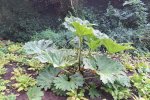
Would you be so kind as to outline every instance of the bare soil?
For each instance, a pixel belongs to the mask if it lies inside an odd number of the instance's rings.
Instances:
[[[6,69],[7,67],[7,71],[5,75],[4,73],[3,77],[2,75],[3,79],[7,80],[11,80],[11,82],[7,85],[7,90],[5,92],[7,95],[13,93],[17,95],[17,100],[28,100],[28,99],[27,95],[25,91],[17,92],[16,89],[13,88],[12,85],[13,84],[16,82],[12,80],[11,79],[12,75],[13,77],[12,73],[14,69],[18,67],[16,63],[10,63],[10,64],[5,66]],[[49,91],[44,91],[44,93],[43,100],[66,100],[66,97],[63,97],[55,95],[55,94],[48,90]],[[32,71],[26,70],[27,72],[28,74],[32,74],[33,77],[36,77],[36,72]],[[23,66],[26,68],[24,69],[27,69],[27,66]]]
[[[18,67],[17,63],[11,63],[7,65],[4,67],[8,69],[7,70],[6,75],[5,73],[2,77],[4,78],[2,79],[9,80],[11,81],[9,82],[11,83],[7,84],[7,90],[5,91],[6,95],[8,95],[12,93],[17,95],[17,100],[28,100],[28,99],[27,95],[25,91],[17,92],[15,88],[11,86],[13,85],[12,84],[16,83],[15,82],[14,80],[11,80],[13,70]],[[44,97],[43,95],[42,100],[65,100],[68,98],[64,96],[58,96],[51,91],[49,90],[45,91],[44,92]],[[105,98],[107,100],[113,100],[111,95],[103,91],[101,91],[101,95],[102,93],[101,97],[93,99],[89,99],[92,100],[101,100]],[[31,71],[27,70],[28,68],[28,66],[23,66],[27,73],[32,75],[32,77],[36,78],[37,74],[35,71]],[[95,83],[99,83],[100,82],[95,79],[89,79],[86,81],[90,81],[91,83],[91,81]],[[93,77],[87,72],[86,71],[85,76]]]

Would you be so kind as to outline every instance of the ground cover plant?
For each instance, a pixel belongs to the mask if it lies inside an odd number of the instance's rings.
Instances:
[[[47,92],[49,93],[53,93],[58,96],[58,100],[80,100],[103,99],[125,100],[132,99],[137,100],[141,99],[145,100],[149,100],[149,95],[150,91],[149,86],[149,75],[150,69],[149,56],[148,54],[143,56],[138,55],[134,56],[127,52],[135,50],[130,43],[118,43],[110,38],[105,34],[93,28],[94,24],[92,24],[86,20],[82,20],[79,18],[71,16],[72,17],[66,17],[65,21],[63,25],[74,34],[70,41],[74,43],[71,49],[59,47],[51,40],[40,40],[28,42],[24,44],[19,43],[15,43],[8,41],[1,41],[0,48],[1,61],[0,78],[1,83],[0,86],[0,98],[3,100],[21,100],[22,98],[32,100],[52,100],[47,96]],[[103,53],[98,50],[102,48],[106,51]],[[55,100],[56,96],[51,97]]]

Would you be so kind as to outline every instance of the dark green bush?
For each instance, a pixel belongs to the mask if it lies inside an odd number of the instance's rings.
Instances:
[[[0,3],[0,38],[4,39],[8,39],[14,41],[20,42],[24,42],[30,40],[32,35],[34,35],[35,32],[39,32],[46,29],[48,27],[50,27],[56,30],[57,30],[57,27],[59,27],[61,20],[58,20],[58,17],[51,17],[51,15],[49,15],[49,13],[43,15],[43,14],[38,12],[36,8],[33,7],[32,2],[31,2],[27,0],[15,0],[15,2],[12,0],[1,0]]]
[[[85,16],[82,18],[85,18],[92,21],[92,22],[98,24],[94,27],[96,27],[111,37],[118,42],[132,42],[135,47],[139,49],[137,50],[145,51],[150,50],[148,40],[149,42],[150,38],[146,38],[150,33],[150,29],[149,31],[150,26],[146,24],[148,24],[148,15],[146,5],[140,0],[123,0],[126,1],[122,4],[122,8],[116,8],[111,5],[111,3],[109,3],[107,8],[105,12],[103,14],[103,11],[99,11],[99,8],[87,7],[85,8],[87,9],[82,9],[82,14],[79,14]]]
[[[59,48],[63,48],[64,47],[69,48],[73,47],[73,44],[71,44],[71,40],[72,42],[74,40],[73,36],[74,38],[74,34],[70,32],[66,31],[55,32],[50,29],[47,29],[43,31],[38,33],[34,33],[36,34],[32,36],[32,40],[36,40],[47,39],[48,41],[48,39],[53,41],[55,45]]]

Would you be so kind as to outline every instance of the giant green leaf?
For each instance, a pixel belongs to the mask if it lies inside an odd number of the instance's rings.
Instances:
[[[94,50],[101,46],[101,40],[104,39],[109,39],[109,37],[105,34],[101,32],[98,30],[94,30],[94,34],[92,35],[87,36],[87,45],[91,48],[89,49]]]
[[[37,78],[37,85],[40,86],[40,87],[45,89],[46,90],[51,88],[52,86],[53,81],[56,76],[57,76],[60,71],[59,69],[55,68],[54,69],[51,65],[50,67],[48,67],[41,72],[40,72],[38,77]]]
[[[103,45],[103,47],[104,45],[109,53],[114,53],[126,50],[133,49],[132,45],[131,47],[129,43],[123,44],[119,44],[114,41],[107,36],[106,34],[102,33],[98,30],[94,30],[94,35],[92,35],[88,36],[88,40],[87,45],[93,50],[94,50]]]
[[[96,50],[101,44],[99,39],[94,39],[96,40],[92,39],[89,39],[88,43],[87,41],[87,44],[91,50]]]
[[[76,31],[75,27],[71,24],[75,22],[77,23],[80,23],[80,25],[87,26],[87,27],[91,27],[92,25],[89,21],[80,19],[81,18],[70,16],[72,17],[67,17],[65,18],[65,22],[63,24],[65,27],[66,28],[71,31],[74,32]]]
[[[64,91],[67,91],[65,90],[69,91],[77,89],[81,86],[83,86],[84,80],[82,75],[78,73],[75,74],[70,76],[63,75],[59,75],[59,77],[55,78],[54,81],[54,87],[55,85],[56,89],[60,89]]]
[[[129,43],[123,44],[119,44],[114,41],[111,39],[102,39],[101,41],[101,45],[103,45],[108,49],[106,50],[110,53],[114,53],[126,50],[133,49],[135,49],[131,46],[130,45]]]
[[[87,36],[88,35],[92,35],[93,33],[93,28],[91,27],[87,27],[87,25],[83,25],[78,22],[73,22],[72,24],[75,29],[75,34],[79,37]]]
[[[69,30],[73,32],[79,37],[81,37],[89,35],[93,35],[93,32],[94,28],[93,30],[92,25],[92,24],[88,22],[90,21],[79,19],[81,18],[77,18],[72,16],[70,18],[66,17],[65,19],[64,26]]]
[[[24,48],[27,54],[39,54],[46,50],[51,50],[52,47],[54,47],[53,42],[49,40],[41,40],[37,41],[33,41],[25,43]]]
[[[126,75],[124,71],[124,68],[122,64],[118,62],[106,57],[107,56],[101,56],[97,55],[99,56],[95,56],[92,58],[84,58],[83,60],[85,67],[85,69],[89,69],[94,70],[99,76],[100,74],[100,81],[101,79],[104,84],[108,83],[112,83],[112,84],[116,81],[120,82],[123,85],[129,86],[130,85],[129,80],[129,79]],[[125,79],[122,79],[123,78]]]
[[[77,61],[76,57],[76,53],[75,50],[59,49],[61,50],[59,50],[55,48],[52,48],[55,46],[53,46],[51,41],[47,40],[41,40],[39,41],[35,41],[26,43],[24,47],[25,49],[28,54],[35,54],[34,57],[38,59],[43,63],[48,63],[53,64],[54,67],[63,67],[70,66],[76,63]]]
[[[63,68],[69,66],[71,66],[77,62],[77,59],[76,54],[74,50],[52,50],[48,52],[45,52],[36,57],[38,59],[42,62],[44,63],[47,62],[53,64],[54,67],[59,67]]]

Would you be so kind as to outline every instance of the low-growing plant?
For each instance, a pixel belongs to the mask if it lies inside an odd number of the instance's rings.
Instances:
[[[8,51],[11,53],[15,53],[20,51],[20,53],[22,48],[21,44],[12,44],[8,46]]]
[[[60,90],[61,89],[56,89],[56,87],[54,86],[52,86],[51,91],[58,96],[67,96],[66,91]]]
[[[80,90],[79,92],[76,90],[72,90],[66,94],[70,97],[67,98],[67,100],[87,100],[89,99],[85,98],[84,94],[84,90]]]
[[[8,95],[0,94],[0,100],[16,100],[16,95],[12,94]]]
[[[10,62],[17,62],[20,63],[18,62],[23,63],[25,64],[27,59],[28,58],[24,55],[20,55],[12,53],[8,53],[6,54],[5,55],[5,59],[9,61]]]
[[[31,67],[27,68],[30,70],[35,70],[33,71],[37,70],[40,70],[44,68],[44,64],[43,64],[39,61],[36,59],[29,59],[31,60],[27,60],[27,64]]]
[[[147,57],[142,57],[138,56],[140,57],[133,56],[130,54],[121,54],[121,58],[120,58],[122,63],[125,65],[126,69],[132,72],[137,71],[139,72],[137,73],[146,73],[146,74],[150,72],[150,65],[149,61]]]
[[[17,88],[18,93],[19,92],[23,90],[27,91],[29,87],[31,87],[35,85],[36,85],[36,81],[33,77],[32,79],[32,76],[26,73],[25,72],[22,68],[20,68],[16,69],[18,68],[14,69],[14,72],[12,72],[13,76],[11,79],[16,81],[16,83],[12,85],[16,88]]]
[[[4,91],[4,89],[5,91],[7,86],[6,85],[11,81],[2,79],[1,78],[0,76],[0,93]]]
[[[90,84],[92,85],[87,88],[88,90],[89,88],[89,94],[87,95],[91,96],[89,97],[93,99],[100,96],[101,95],[99,90],[98,92],[97,86],[94,84]]]
[[[4,65],[9,63],[9,59],[8,61],[4,56],[1,56],[0,59],[0,66],[3,67]]]
[[[150,71],[150,65],[147,61],[143,60],[140,61],[142,62],[138,62],[136,66],[137,66],[137,69],[139,73],[144,73],[148,74]]]
[[[7,60],[10,61],[17,61],[18,59],[18,55],[16,55],[12,53],[8,53],[5,55]]]
[[[150,98],[150,82],[149,75],[142,73],[143,74],[134,73],[133,76],[130,77],[131,81],[137,90],[138,92],[138,96],[141,97],[146,98]]]
[[[121,44],[117,43],[108,37],[106,34],[102,33],[98,30],[96,30],[92,27],[93,25],[86,20],[82,20],[78,18],[71,16],[70,18],[66,18],[65,21],[64,26],[69,30],[74,33],[77,39],[78,47],[73,49],[58,49],[53,46],[53,42],[46,40],[35,41],[26,43],[24,47],[27,53],[27,54],[31,55],[38,60],[43,63],[48,63],[52,65],[50,69],[51,70],[45,69],[45,71],[41,72],[37,78],[37,82],[38,86],[47,90],[48,89],[52,89],[53,85],[56,89],[66,92],[70,92],[73,90],[80,90],[80,88],[84,88],[85,81],[85,77],[83,76],[84,72],[84,71],[88,70],[92,71],[95,76],[99,77],[103,84],[109,84],[107,83],[114,84],[114,82],[119,82],[122,86],[129,87],[130,85],[129,79],[124,71],[125,71],[125,69],[122,64],[118,62],[113,60],[105,55],[100,55],[99,52],[96,52],[98,47],[105,46],[108,52],[110,53],[114,53],[134,48],[127,43]],[[74,94],[78,96],[78,92],[73,92],[70,94]],[[89,48],[84,49],[85,46]]]
[[[105,91],[109,93],[113,96],[114,100],[120,100],[124,99],[127,100],[130,96],[131,98],[131,93],[129,88],[124,87],[120,86],[122,85],[116,84],[111,85],[113,84],[108,84],[104,87],[102,87]]]
[[[0,75],[1,75],[5,74],[7,69],[4,67],[5,65],[9,63],[9,59],[8,61],[5,57],[5,54],[4,53],[0,51]]]
[[[29,100],[42,100],[42,96],[44,96],[44,94],[41,90],[41,88],[35,86],[30,88],[29,89],[27,93]]]
[[[148,98],[144,97],[139,97],[133,94],[132,95],[133,100],[150,100]]]
[[[5,74],[7,69],[5,67],[1,66],[0,67],[0,75],[1,75]]]

